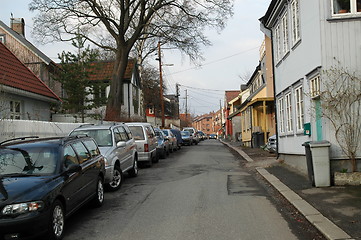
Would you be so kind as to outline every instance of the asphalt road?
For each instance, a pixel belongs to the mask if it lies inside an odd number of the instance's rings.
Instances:
[[[253,172],[243,168],[241,160],[235,156],[224,146],[216,140],[206,140],[195,146],[186,146],[149,168],[141,169],[137,178],[126,178],[121,189],[116,192],[106,192],[104,205],[97,209],[85,207],[67,220],[64,240],[83,239],[94,239],[111,240],[115,239],[160,240],[177,239],[181,240],[244,239],[300,239],[302,235],[290,221],[285,220],[278,207],[273,202],[269,192],[257,179]]]

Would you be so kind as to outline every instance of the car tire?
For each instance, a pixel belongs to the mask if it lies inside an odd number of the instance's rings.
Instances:
[[[159,155],[157,154],[156,153],[154,157],[153,155],[152,162],[154,163],[158,163],[159,161]]]
[[[104,201],[104,187],[102,178],[99,175],[97,182],[96,190],[95,195],[92,201],[92,205],[95,207],[101,207]]]
[[[167,155],[167,150],[165,146],[162,152],[161,151],[160,158],[162,159],[166,159]]]
[[[47,239],[52,240],[58,240],[62,239],[64,234],[65,220],[65,216],[64,207],[60,200],[55,200],[52,206],[51,211],[49,222],[48,231],[48,235]]]
[[[151,168],[153,163],[152,159],[152,157],[150,160],[146,162],[146,167],[150,168],[150,166]]]
[[[134,160],[133,168],[128,171],[130,177],[137,177],[139,169],[138,168],[138,161],[136,156]]]
[[[115,165],[113,172],[113,177],[111,181],[106,185],[107,189],[107,190],[111,191],[115,191],[119,189],[120,189],[121,185],[123,181],[123,175],[121,170],[119,166],[120,165]]]

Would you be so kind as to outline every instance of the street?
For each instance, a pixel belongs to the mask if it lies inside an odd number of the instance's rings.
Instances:
[[[253,175],[252,171],[248,171],[242,167],[241,158],[235,156],[217,140],[206,140],[196,146],[184,147],[150,168],[141,169],[137,178],[130,178],[126,176],[122,188],[116,192],[106,192],[104,205],[98,209],[91,208],[86,206],[69,218],[66,224],[65,240],[76,239],[100,239],[104,240],[119,239],[201,239],[313,239],[308,235],[299,230],[295,224],[285,220],[272,199],[269,192]]]

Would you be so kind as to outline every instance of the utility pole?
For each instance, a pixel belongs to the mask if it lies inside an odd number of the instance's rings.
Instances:
[[[179,118],[179,99],[180,95],[179,90],[179,85],[180,84],[176,83],[176,94],[177,108],[177,118]]]
[[[220,129],[222,132],[223,125],[222,116],[223,116],[222,112],[222,108],[221,99],[220,100],[220,120],[221,124]]]
[[[161,127],[164,128],[165,124],[165,118],[164,107],[163,90],[163,86],[162,69],[161,52],[161,43],[159,40],[158,45],[158,59],[157,59],[159,62],[160,86],[160,94],[161,112],[162,123]]]
[[[186,123],[188,126],[188,107],[187,103],[188,99],[187,88],[185,91],[185,101],[186,99],[185,105],[185,109],[186,119]]]

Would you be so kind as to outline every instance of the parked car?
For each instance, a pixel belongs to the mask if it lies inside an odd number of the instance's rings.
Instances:
[[[128,173],[132,177],[136,177],[138,174],[138,154],[136,148],[135,141],[131,134],[129,127],[122,123],[115,123],[113,124],[98,124],[100,125],[86,124],[75,129],[68,135],[72,136],[79,135],[86,135],[94,138],[98,145],[101,153],[105,158],[106,167],[105,183],[106,188],[111,191],[117,190],[121,187],[123,180],[123,174]]]
[[[177,129],[170,129],[171,131],[175,136],[177,140],[177,143],[178,149],[181,149],[182,144],[183,140],[182,141],[181,131]]]
[[[170,149],[170,153],[171,152],[178,150],[177,141],[177,140],[176,136],[172,133],[170,129],[162,129],[162,130],[169,142]]]
[[[86,203],[92,202],[94,206],[102,206],[104,199],[103,185],[105,172],[105,162],[94,139],[86,136],[78,137],[73,137],[30,139],[24,137],[10,140],[0,143],[0,218],[0,239],[26,239],[33,238],[37,239],[58,240],[62,238],[64,233],[65,219]]]
[[[197,134],[197,130],[195,128],[191,127],[187,127],[183,128],[183,131],[189,131],[191,134],[192,135],[193,143],[197,145],[200,141],[199,135]]]
[[[158,162],[159,159],[156,153],[156,149],[158,142],[153,128],[151,124],[150,123],[138,122],[133,122],[131,123],[126,123],[129,127],[134,137],[137,147],[138,155],[138,159],[139,163],[145,163],[148,167],[152,166],[152,163]]]
[[[217,139],[217,135],[215,134],[210,134],[209,137],[209,139]]]
[[[201,141],[203,141],[207,139],[207,138],[206,134],[202,131],[198,131],[197,133]]]
[[[188,145],[189,146],[193,145],[193,137],[189,131],[181,131],[182,140],[183,140],[182,144],[184,145]]]
[[[155,133],[157,137],[158,142],[157,149],[157,154],[160,158],[164,159],[169,155],[170,151],[169,141],[166,138],[166,137],[161,129],[157,128],[154,128]]]
[[[268,140],[267,144],[266,145],[266,149],[271,152],[273,153],[277,152],[277,139],[276,135],[273,135],[269,137]]]

